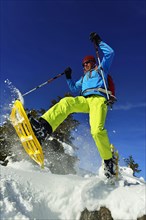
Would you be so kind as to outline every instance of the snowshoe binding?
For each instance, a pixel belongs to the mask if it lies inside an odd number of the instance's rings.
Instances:
[[[113,177],[113,175],[114,177],[116,173],[115,172],[114,168],[113,159],[112,158],[108,160],[104,160],[104,173],[105,175],[108,179]]]
[[[119,170],[118,166],[119,156],[118,151],[115,151],[115,147],[112,145],[111,144],[112,158],[108,160],[104,160],[104,173],[107,178],[110,179],[114,177],[114,178],[118,179]]]
[[[37,138],[41,145],[42,143],[48,135],[52,133],[52,129],[48,122],[45,119],[41,118],[38,120],[32,117],[30,113],[28,113],[28,117],[33,130]]]

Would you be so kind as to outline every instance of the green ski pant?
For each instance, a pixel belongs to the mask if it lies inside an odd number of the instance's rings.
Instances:
[[[105,103],[106,98],[97,95],[93,95],[93,96],[86,98],[82,96],[72,97],[66,97],[62,99],[56,104],[52,107],[43,115],[41,117],[45,119],[51,126],[53,131],[55,131],[58,126],[66,119],[69,114],[74,113],[89,113],[89,118],[91,130],[91,134],[95,142],[99,152],[102,159],[107,160],[111,158],[112,158],[112,156],[109,139],[107,133],[106,129],[104,129],[104,126],[107,113],[107,106]]]

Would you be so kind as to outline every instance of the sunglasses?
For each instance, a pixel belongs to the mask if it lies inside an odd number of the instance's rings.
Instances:
[[[92,62],[94,62],[90,60],[85,62],[82,64],[83,67],[88,64]]]

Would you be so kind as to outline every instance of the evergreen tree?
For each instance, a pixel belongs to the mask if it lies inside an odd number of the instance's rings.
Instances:
[[[5,160],[7,157],[12,155],[11,146],[15,144],[17,140],[18,143],[19,141],[19,139],[16,134],[14,129],[9,120],[5,120],[7,121],[1,126],[0,127],[0,160],[3,165],[7,165],[8,161],[9,160]]]
[[[71,113],[66,119],[56,130],[52,135],[52,136],[47,138],[44,142],[42,146],[44,154],[45,160],[45,166],[48,166],[52,173],[65,174],[72,173],[76,173],[75,169],[76,163],[78,160],[75,154],[68,154],[64,146],[66,143],[66,147],[75,149],[76,151],[76,147],[73,144],[73,139],[72,134],[71,134],[74,129],[76,129],[79,124],[79,122],[73,118],[73,116]],[[15,131],[9,120],[7,120],[0,128],[0,160],[3,165],[7,165],[8,161],[8,156],[12,158],[11,159],[15,161],[19,161],[25,158],[29,160],[33,163],[34,163],[28,156],[25,152]],[[43,109],[39,110],[32,109],[30,110],[26,109],[26,112],[32,115],[34,118],[39,119],[39,118],[42,114],[46,112],[47,111]],[[62,97],[58,97],[58,99],[52,101],[52,105],[56,104],[61,98]],[[68,94],[64,95],[67,96],[71,96]]]
[[[133,171],[133,175],[136,176],[135,173],[138,173],[142,171],[138,169],[139,167],[138,163],[135,162],[131,154],[129,157],[124,159],[124,160],[126,164],[126,166],[130,167]]]

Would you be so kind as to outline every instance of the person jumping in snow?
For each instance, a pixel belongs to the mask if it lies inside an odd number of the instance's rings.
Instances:
[[[63,71],[66,77],[67,83],[69,87],[72,92],[81,92],[80,96],[72,97],[67,97],[63,98],[56,104],[52,107],[44,114],[40,118],[38,122],[36,119],[30,118],[30,122],[32,126],[36,136],[40,142],[49,134],[55,131],[58,126],[66,119],[69,114],[74,113],[88,113],[91,130],[91,134],[94,140],[98,150],[101,157],[104,161],[105,167],[105,174],[107,178],[109,178],[115,175],[112,154],[110,144],[111,146],[108,136],[107,131],[104,127],[108,108],[106,101],[107,101],[107,95],[101,90],[104,88],[104,84],[103,79],[100,73],[102,69],[104,76],[106,84],[107,82],[107,77],[114,55],[114,50],[103,41],[97,33],[94,32],[90,34],[90,40],[96,42],[96,45],[99,47],[103,54],[103,56],[100,67],[97,65],[94,56],[90,55],[84,57],[82,63],[84,71],[84,75],[76,83],[72,79],[72,70],[69,66]]]

